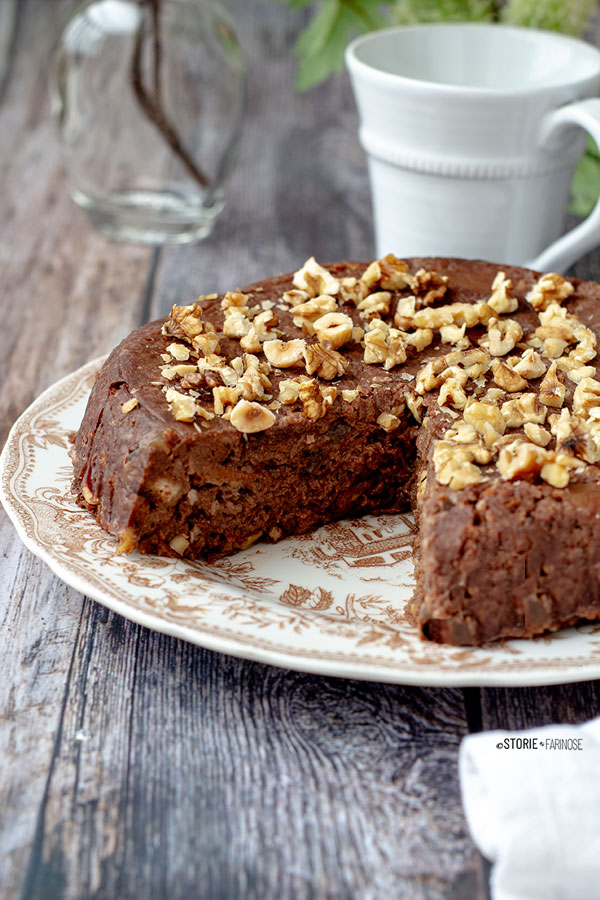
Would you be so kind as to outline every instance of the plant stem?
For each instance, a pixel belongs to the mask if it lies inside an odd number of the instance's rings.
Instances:
[[[150,7],[152,19],[152,33],[154,97],[149,94],[143,82],[142,73],[142,57],[146,32],[143,21],[136,35],[130,73],[133,90],[140,107],[149,120],[157,129],[196,182],[203,188],[207,188],[211,182],[196,164],[183,145],[177,131],[163,108],[161,98],[161,77],[162,45],[160,31],[160,9],[162,0],[141,0],[141,5]]]

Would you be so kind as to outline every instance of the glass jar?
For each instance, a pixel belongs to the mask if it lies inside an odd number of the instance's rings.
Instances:
[[[53,105],[64,150],[68,181],[73,199],[86,210],[95,228],[111,238],[154,244],[192,242],[208,236],[224,203],[224,185],[234,163],[241,130],[245,101],[245,71],[240,45],[229,17],[214,0],[87,0],[74,10],[57,44],[54,59]]]

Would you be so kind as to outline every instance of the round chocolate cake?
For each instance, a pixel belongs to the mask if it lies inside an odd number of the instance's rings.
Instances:
[[[73,450],[76,492],[101,526],[118,538],[118,550],[195,558],[229,554],[260,540],[276,541],[348,515],[416,510],[420,536],[416,565],[419,589],[412,608],[426,637],[443,642],[475,644],[504,637],[533,635],[577,620],[600,617],[600,382],[595,379],[596,342],[600,326],[600,286],[488,263],[446,259],[399,259],[389,256],[371,263],[343,262],[322,266],[311,258],[298,271],[220,295],[206,295],[133,332],[113,351],[98,375]]]

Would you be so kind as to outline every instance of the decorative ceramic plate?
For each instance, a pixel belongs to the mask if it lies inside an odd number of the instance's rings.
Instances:
[[[475,648],[456,648],[424,642],[404,612],[413,590],[412,541],[415,528],[409,515],[370,517],[331,524],[310,535],[287,539],[275,545],[261,544],[213,564],[115,553],[117,541],[102,530],[88,513],[78,507],[70,490],[72,471],[68,453],[68,434],[78,427],[96,371],[103,360],[95,360],[47,390],[16,422],[0,458],[0,497],[23,542],[65,582],[134,622],[221,652],[304,671],[346,677],[432,686],[498,685],[507,686],[559,683],[600,677],[600,625],[585,625],[533,640],[517,640]]]

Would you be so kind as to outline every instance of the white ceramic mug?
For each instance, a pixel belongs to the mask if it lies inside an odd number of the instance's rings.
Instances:
[[[346,59],[360,114],[360,140],[368,156],[378,254],[460,256],[561,272],[587,251],[600,244],[600,201],[586,220],[561,238],[573,170],[585,147],[585,130],[600,144],[600,69],[600,51],[588,43],[555,33],[490,24],[436,24],[388,29],[358,38],[347,47]]]

